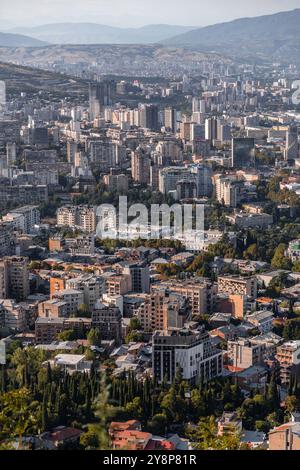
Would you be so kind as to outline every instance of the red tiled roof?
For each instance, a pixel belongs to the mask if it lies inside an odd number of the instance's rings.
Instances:
[[[56,442],[60,442],[73,438],[79,438],[83,431],[79,430],[80,429],[72,428],[68,427],[60,430],[49,433],[46,438],[48,440]]]
[[[176,449],[175,445],[171,442],[166,440],[162,440],[160,441],[151,439],[145,448],[145,450],[149,451],[156,450],[167,450],[171,451]]]
[[[139,421],[135,420],[130,420],[126,422],[111,422],[109,429],[110,432],[121,431],[131,430],[135,430],[139,429],[141,425]]]

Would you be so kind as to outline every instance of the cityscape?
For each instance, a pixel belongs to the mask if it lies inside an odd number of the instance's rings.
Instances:
[[[300,451],[300,25],[300,9],[292,10],[297,2],[289,2],[290,11],[257,10],[253,1],[251,17],[238,19],[237,11],[210,26],[211,8],[203,18],[184,18],[185,26],[162,24],[158,15],[156,24],[140,24],[133,14],[132,21],[108,27],[99,22],[63,21],[14,22],[8,6],[2,9],[8,24],[0,23],[0,266],[0,451],[78,451],[106,451],[110,464],[137,465],[137,460],[117,460],[130,451],[160,452],[161,458],[149,463],[196,465],[197,451]],[[90,19],[87,5],[84,18]]]

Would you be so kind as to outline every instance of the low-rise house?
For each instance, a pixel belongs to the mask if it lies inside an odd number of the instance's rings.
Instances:
[[[74,445],[79,444],[80,437],[84,431],[74,428],[62,426],[58,426],[60,427],[55,428],[50,432],[46,432],[36,437],[35,444],[37,449],[48,450],[58,450],[58,449],[68,445]]]
[[[265,272],[261,273],[256,275],[258,280],[262,285],[263,283],[265,287],[269,287],[270,283],[275,279],[281,276],[282,275],[288,275],[289,273],[289,271],[281,269],[279,269],[275,271]]]
[[[263,345],[265,346],[265,353],[267,357],[273,356],[276,352],[277,348],[284,340],[273,332],[267,332],[269,333],[262,334],[251,338],[251,342],[252,344]]]
[[[265,393],[268,376],[268,372],[266,367],[255,365],[257,366],[250,367],[246,369],[235,374],[237,381],[238,385],[244,390],[248,392],[253,392],[258,389],[261,393]]]
[[[77,372],[85,373],[89,374],[91,372],[92,362],[86,360],[84,355],[70,354],[60,354],[54,357],[54,361],[50,361],[50,365],[53,364],[53,366],[58,367],[63,370],[68,372],[70,374]]]
[[[274,316],[273,312],[267,311],[259,311],[247,316],[246,318],[249,323],[253,324],[254,328],[256,328],[263,334],[270,332],[273,328],[273,324]]]
[[[265,433],[257,431],[253,431],[243,430],[241,436],[240,435],[240,440],[242,444],[246,444],[250,450],[255,449],[259,447],[265,450],[267,449],[267,446],[266,437]]]
[[[237,335],[237,328],[233,325],[229,325],[227,326],[222,326],[213,330],[209,333],[211,337],[216,337],[220,338],[220,340],[226,341],[234,339]]]
[[[157,450],[175,450],[176,446],[174,442],[160,437],[155,437],[150,433],[142,431],[141,424],[139,421],[133,420],[125,422],[111,422],[109,429],[109,434],[113,450],[150,450],[148,451]]]
[[[218,312],[219,313],[214,313],[209,319],[209,323],[211,327],[218,328],[224,326],[229,326],[231,318],[231,314],[230,313],[226,313]]]
[[[221,436],[231,434],[237,434],[239,435],[242,431],[242,420],[238,417],[236,412],[223,412],[223,413],[222,417],[218,420],[218,436]]]

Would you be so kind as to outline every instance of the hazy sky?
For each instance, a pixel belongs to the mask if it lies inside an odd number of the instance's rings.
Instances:
[[[210,2],[206,0],[0,0],[0,26],[2,30],[17,25],[31,25],[55,22],[74,21],[85,21],[122,26],[141,26],[145,24],[161,23],[191,25],[200,26],[230,20],[236,18],[248,16],[257,16],[296,8],[300,8],[300,0],[214,0]]]

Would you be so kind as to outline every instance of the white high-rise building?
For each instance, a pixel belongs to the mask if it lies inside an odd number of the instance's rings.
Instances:
[[[5,82],[1,80],[0,83],[0,115],[5,113],[6,108],[6,86]]]

